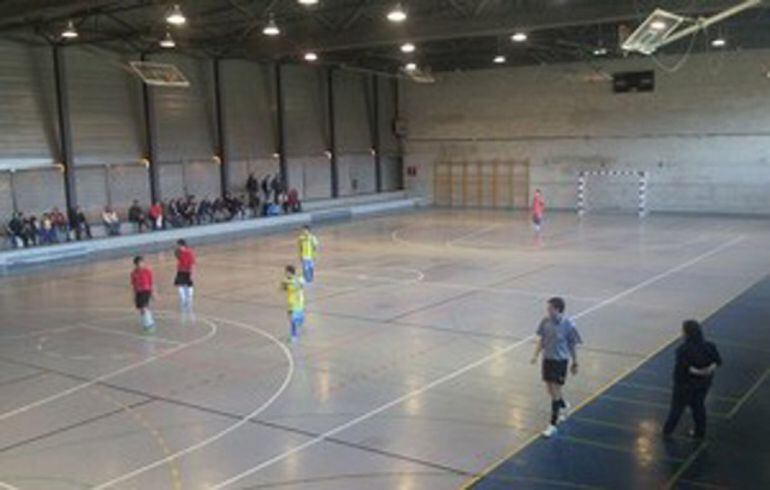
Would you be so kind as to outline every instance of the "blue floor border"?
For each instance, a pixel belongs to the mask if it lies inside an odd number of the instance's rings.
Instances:
[[[727,304],[704,322],[706,336],[717,344],[725,363],[718,373],[708,399],[709,433],[702,443],[687,436],[691,423],[689,412],[684,415],[674,439],[666,441],[659,435],[668,409],[674,354],[678,342],[669,345],[573,414],[560,428],[558,436],[549,440],[537,439],[467,487],[476,490],[527,489],[694,489],[770,489],[770,424],[765,423],[770,413],[770,278],[765,278]]]

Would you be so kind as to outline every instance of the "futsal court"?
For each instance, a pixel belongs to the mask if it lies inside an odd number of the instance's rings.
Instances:
[[[143,336],[131,300],[128,258],[82,263],[1,279],[0,304],[3,314],[0,371],[0,487],[11,489],[178,489],[182,488],[451,489],[467,485],[495,488],[611,488],[598,481],[585,483],[564,472],[494,473],[499,463],[522,452],[525,470],[552,457],[537,439],[551,409],[536,366],[530,365],[534,332],[549,296],[562,295],[582,334],[581,373],[570,379],[565,393],[580,418],[581,405],[613,400],[615,408],[583,415],[627,434],[625,445],[601,437],[584,451],[620,445],[634,472],[601,454],[579,461],[627,488],[662,487],[689,457],[680,446],[677,463],[660,470],[659,431],[670,386],[668,366],[624,387],[622,393],[606,393],[678,337],[682,318],[708,318],[764,277],[770,262],[770,232],[763,221],[704,217],[600,215],[551,214],[539,239],[535,238],[526,214],[512,212],[433,209],[316,227],[321,246],[316,282],[308,288],[307,322],[299,343],[289,344],[284,292],[278,289],[283,267],[296,255],[295,232],[198,247],[194,317],[179,314],[172,282],[175,261],[171,251],[146,256],[159,284],[156,336]],[[719,410],[732,411],[763,372],[745,371]],[[767,370],[767,356],[757,362]]]

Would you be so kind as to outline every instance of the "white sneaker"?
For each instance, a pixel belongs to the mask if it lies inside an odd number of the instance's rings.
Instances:
[[[565,401],[565,407],[560,410],[558,420],[559,422],[563,422],[567,420],[568,419],[570,414],[571,405],[570,403]]]
[[[545,438],[550,438],[555,435],[557,434],[558,430],[556,426],[554,425],[550,425],[542,432],[542,436]]]

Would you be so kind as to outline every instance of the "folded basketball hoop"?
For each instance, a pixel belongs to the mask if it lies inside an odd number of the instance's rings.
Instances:
[[[130,65],[133,70],[142,80],[145,84],[154,86],[175,87],[189,87],[190,83],[181,71],[175,65],[163,63],[140,61],[131,61]]]
[[[708,17],[702,17],[695,19],[689,19],[657,8],[622,44],[622,49],[629,52],[637,52],[647,55],[653,55],[657,49],[703,30],[713,25],[749,9],[759,6],[764,0],[745,0],[732,7]],[[680,29],[678,28],[686,21],[692,22],[689,26]]]

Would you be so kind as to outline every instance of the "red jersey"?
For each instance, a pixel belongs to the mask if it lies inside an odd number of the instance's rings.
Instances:
[[[533,200],[532,207],[532,212],[533,216],[542,218],[545,208],[545,202],[543,198],[538,194],[536,194]]]
[[[196,262],[195,254],[191,248],[187,247],[181,247],[176,251],[177,263],[177,271],[182,272],[191,272]]]
[[[131,283],[135,292],[147,292],[153,290],[153,274],[151,269],[147,267],[143,267],[139,268],[135,268],[131,274]]]
[[[163,212],[163,210],[160,204],[155,204],[150,207],[149,214],[149,216],[154,219],[156,219],[161,216],[162,216]]]

